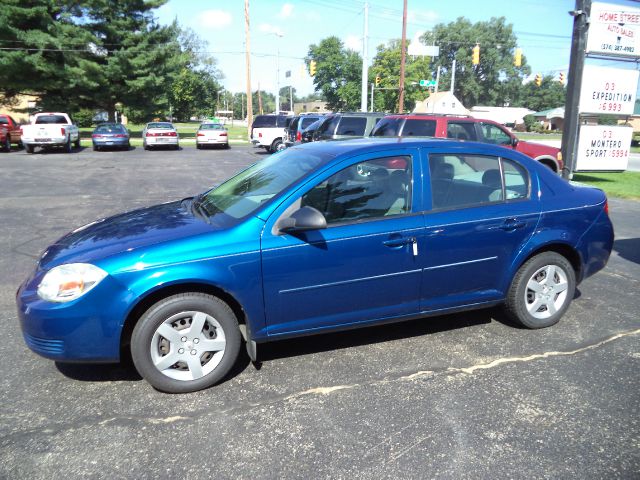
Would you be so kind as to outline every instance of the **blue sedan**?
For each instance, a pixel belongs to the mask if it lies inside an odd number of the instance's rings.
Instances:
[[[112,123],[100,123],[92,133],[92,138],[93,150],[96,151],[107,148],[118,148],[128,150],[130,147],[130,135],[127,129],[122,124]]]
[[[254,360],[260,343],[278,339],[442,314],[448,312],[501,305],[512,319],[530,329],[556,324],[572,302],[577,283],[606,266],[614,240],[604,192],[565,181],[532,159],[511,150],[485,144],[432,139],[377,139],[311,143],[291,148],[260,161],[217,187],[197,196],[102,219],[74,230],[47,248],[33,273],[20,287],[16,298],[25,342],[35,352],[52,360],[118,362],[122,353],[130,351],[138,372],[154,387],[165,392],[189,392],[208,387],[221,380],[233,367],[243,343]]]

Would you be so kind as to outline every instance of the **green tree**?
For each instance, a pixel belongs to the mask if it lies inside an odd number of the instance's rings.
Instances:
[[[33,93],[39,95],[58,95],[68,100],[73,100],[73,92],[79,89],[83,90],[93,86],[92,80],[83,75],[87,55],[86,48],[94,37],[76,22],[83,14],[75,1],[47,0],[32,0],[27,2],[20,0],[3,0],[0,10],[0,37],[3,49],[0,53],[0,90],[5,98],[10,101],[18,94]]]
[[[380,89],[374,91],[374,110],[378,111],[393,112],[398,112],[401,54],[401,40],[391,40],[387,45],[379,45],[372,66],[369,70],[369,83],[375,83],[376,76],[380,78]],[[419,81],[423,79],[429,80],[432,76],[429,57],[414,57],[407,56],[405,64],[405,107],[411,111],[415,105],[416,101],[424,100],[427,95],[426,90],[419,86]]]
[[[290,94],[292,94],[293,98],[293,103],[300,102],[296,94],[296,88],[292,87],[290,92],[290,86],[286,86],[281,88],[279,92],[280,98],[280,109],[287,111],[293,111],[293,105],[291,105]]]
[[[309,48],[308,54],[305,60],[308,67],[311,61],[316,61],[316,73],[313,79],[315,90],[321,92],[328,104],[328,108],[339,111],[352,110],[358,109],[360,105],[360,99],[362,60],[359,54],[346,48],[338,37],[332,36],[322,40],[318,45],[312,44]]]
[[[522,81],[531,71],[523,55],[521,67],[514,66],[514,56],[517,40],[511,25],[506,23],[504,17],[496,18],[474,24],[461,16],[454,22],[436,25],[432,31],[425,34],[421,39],[426,44],[434,44],[440,46],[440,53],[433,65],[433,74],[441,66],[440,85],[449,85],[451,81],[451,67],[455,58],[456,64],[454,94],[468,108],[478,105],[500,106],[517,102],[520,97],[520,88]],[[478,65],[472,64],[472,49],[477,43],[480,48],[480,61]]]
[[[522,87],[522,97],[515,105],[528,108],[535,111],[541,111],[564,106],[566,98],[566,88],[561,84],[551,75],[547,75],[542,78],[541,86],[537,86],[532,80]]]

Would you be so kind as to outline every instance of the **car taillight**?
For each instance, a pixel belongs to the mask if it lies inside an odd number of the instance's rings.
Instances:
[[[198,132],[197,135],[199,137],[205,136],[205,134],[203,133]]]
[[[150,132],[147,132],[146,135],[146,137],[152,137],[156,135]]]
[[[20,127],[20,131],[21,137],[23,134],[23,129],[24,128]]]
[[[119,138],[123,138],[127,136],[124,134],[115,134],[114,137]]]
[[[605,199],[604,210],[604,211],[608,216],[609,214],[608,199]]]
[[[102,138],[102,135],[98,134],[92,134],[92,138]]]
[[[61,135],[64,135],[62,136],[66,135],[66,131],[64,127],[61,127]]]
[[[296,135],[296,141],[301,141],[302,138],[301,133],[299,130]]]
[[[219,136],[227,136],[227,133],[225,132],[221,133],[220,132]]]
[[[260,132],[259,131],[258,137],[261,138],[262,137],[262,133]]]
[[[159,134],[162,136],[168,136],[173,137],[177,136],[177,133],[175,132],[166,132],[168,133]]]

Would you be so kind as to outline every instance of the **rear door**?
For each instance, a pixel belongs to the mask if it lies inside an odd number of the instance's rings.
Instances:
[[[447,123],[447,138],[470,141],[478,141],[479,139],[478,133],[476,129],[476,122],[463,121],[455,120],[449,120]]]
[[[425,203],[432,203],[425,215],[425,229],[421,305],[423,311],[444,309],[503,299],[509,280],[506,275],[514,259],[534,233],[540,214],[540,204],[533,192],[537,192],[537,179],[529,176],[526,170],[516,162],[506,158],[478,153],[469,153],[463,153],[448,151],[430,152],[424,170],[429,173]]]

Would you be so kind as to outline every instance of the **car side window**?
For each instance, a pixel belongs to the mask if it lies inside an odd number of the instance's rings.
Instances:
[[[529,193],[529,183],[528,176],[524,168],[514,162],[507,159],[502,159],[505,189],[505,196],[506,200],[523,198],[527,198]]]
[[[338,124],[340,120],[340,116],[336,116],[329,118],[325,121],[324,121],[318,130],[318,134],[322,134],[333,135]]]
[[[367,122],[367,120],[365,117],[349,117],[343,116],[336,132],[336,135],[345,135],[364,136]]]
[[[505,197],[505,191],[500,157],[474,155],[450,154],[431,154],[429,160],[429,165],[433,208],[467,207],[495,202],[503,201]],[[522,182],[523,171],[511,163],[514,178],[510,180],[514,184]],[[519,180],[515,177],[519,174],[521,176]]]
[[[495,125],[487,123],[480,123],[482,132],[484,139],[483,141],[486,143],[490,143],[500,145],[511,145],[511,137],[504,131],[499,127]]]
[[[412,187],[412,160],[410,156],[396,156],[370,160],[349,166],[325,180],[302,196],[301,206],[311,206],[323,213],[329,225],[349,221],[379,218],[404,214],[411,211]]]
[[[426,136],[431,137],[435,136],[436,124],[436,120],[429,120],[407,119],[403,128],[402,132],[402,136]]]
[[[447,138],[462,140],[477,140],[477,135],[475,129],[475,124],[471,122],[459,122],[449,121],[447,125]]]

